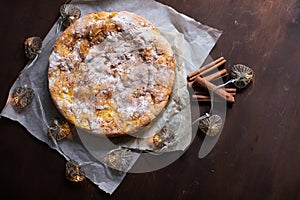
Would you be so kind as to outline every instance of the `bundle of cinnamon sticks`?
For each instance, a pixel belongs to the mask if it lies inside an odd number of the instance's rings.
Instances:
[[[194,88],[195,92],[192,96],[192,98],[198,101],[205,102],[210,102],[211,100],[209,93],[210,92],[208,91],[216,93],[216,100],[220,100],[221,101],[223,99],[230,103],[234,103],[235,101],[236,88],[217,88],[217,87],[213,82],[218,79],[221,78],[228,76],[227,70],[225,69],[221,69],[217,71],[216,70],[222,67],[226,62],[225,57],[221,57],[213,61],[194,71],[187,76],[188,81],[188,85],[193,88]],[[201,89],[199,89],[199,85]]]

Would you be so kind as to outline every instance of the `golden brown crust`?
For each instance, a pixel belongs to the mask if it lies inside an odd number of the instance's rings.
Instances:
[[[175,68],[174,57],[169,44],[149,21],[135,14],[127,12],[99,12],[89,14],[76,21],[63,32],[54,45],[54,49],[49,59],[49,69],[48,74],[50,94],[58,110],[72,123],[81,128],[97,134],[111,137],[134,133],[151,122],[166,106],[173,87],[175,76]]]

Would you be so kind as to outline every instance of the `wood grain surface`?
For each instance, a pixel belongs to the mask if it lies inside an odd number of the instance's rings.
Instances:
[[[138,174],[128,174],[117,190],[111,195],[106,194],[89,181],[79,184],[73,184],[67,181],[64,175],[65,159],[28,133],[26,129],[16,122],[4,118],[0,119],[1,140],[0,145],[0,173],[1,181],[0,194],[8,199],[171,199],[300,199],[300,133],[299,129],[300,115],[300,67],[298,61],[300,53],[300,0],[160,0],[164,3],[204,24],[224,31],[210,55],[213,59],[223,55],[227,60],[226,67],[229,71],[232,64],[243,63],[253,68],[255,75],[253,83],[243,91],[237,94],[235,103],[228,107],[224,128],[217,144],[211,153],[203,159],[198,159],[197,155],[204,137],[198,134],[190,147],[181,158],[165,168],[153,172]],[[51,1],[27,0],[3,0],[0,9],[1,38],[0,109],[4,107],[9,89],[27,62],[23,49],[23,41],[30,36],[39,36],[44,38],[59,16],[59,7],[66,1],[62,0]]]

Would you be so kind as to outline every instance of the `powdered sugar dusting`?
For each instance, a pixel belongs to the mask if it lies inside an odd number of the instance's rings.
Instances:
[[[165,40],[157,31],[154,26],[146,21],[137,20],[133,14],[126,12],[115,14],[108,22],[116,24],[119,29],[107,32],[104,40],[91,46],[83,59],[80,46],[82,41],[77,41],[67,57],[61,56],[59,52],[53,52],[50,58],[49,73],[49,87],[58,90],[62,90],[72,96],[68,100],[64,100],[54,97],[58,107],[63,112],[63,107],[68,109],[64,112],[72,113],[75,117],[75,124],[97,133],[106,134],[123,132],[129,128],[125,126],[139,122],[142,125],[146,125],[140,120],[145,119],[145,115],[152,120],[159,112],[155,113],[151,113],[151,106],[159,101],[167,101],[169,96],[165,92],[172,89],[175,73],[173,68],[169,66],[164,62],[159,62],[163,55],[173,57],[170,46],[160,46],[153,41],[161,41],[165,44]],[[76,75],[73,86],[65,86],[61,79],[62,88],[55,88],[59,74],[55,73],[58,66],[65,69],[64,76],[74,77],[74,72]],[[91,27],[95,24],[108,23],[102,20],[100,21],[89,21],[88,26]],[[81,22],[78,23],[74,32],[78,34],[78,28],[87,26]],[[88,31],[83,28],[83,36]],[[133,127],[130,131],[136,131]],[[160,53],[163,49],[164,54]]]

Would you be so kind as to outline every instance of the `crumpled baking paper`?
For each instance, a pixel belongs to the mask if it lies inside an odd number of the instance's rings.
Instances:
[[[170,7],[151,0],[106,0],[102,1],[74,1],[74,3],[81,11],[83,15],[91,12],[102,11],[128,11],[133,12],[144,17],[153,23],[170,42],[176,55],[177,68],[176,89],[166,110],[162,115],[160,123],[158,120],[151,125],[152,130],[148,131],[147,135],[143,135],[135,140],[135,142],[127,142],[121,141],[121,146],[126,146],[134,149],[151,150],[152,146],[147,143],[147,137],[151,137],[156,131],[167,125],[171,126],[170,129],[175,130],[176,140],[163,151],[185,150],[191,142],[192,137],[190,131],[191,118],[190,113],[188,93],[186,88],[184,87],[186,74],[192,72],[202,64],[220,36],[222,32],[218,30],[200,23],[191,18],[179,13]],[[125,177],[126,173],[124,172],[115,173],[99,161],[99,158],[104,158],[108,151],[116,147],[111,143],[107,143],[102,147],[102,151],[97,151],[97,155],[92,155],[90,147],[92,146],[89,141],[87,147],[83,132],[77,129],[78,134],[74,134],[72,139],[68,139],[58,142],[59,148],[51,141],[47,135],[50,120],[61,116],[52,102],[48,89],[47,79],[48,61],[49,56],[52,51],[53,45],[60,33],[56,33],[59,25],[59,19],[53,26],[43,41],[43,46],[42,51],[34,63],[28,63],[11,88],[8,100],[6,105],[0,115],[21,123],[27,130],[39,140],[48,144],[51,148],[55,149],[68,160],[72,159],[81,164],[88,178],[102,190],[110,194],[112,194]],[[11,95],[14,89],[19,86],[34,88],[35,97],[32,103],[20,113],[15,112],[11,104]],[[132,167],[141,154],[137,152],[132,152],[132,159],[130,165]],[[185,126],[189,126],[186,132],[179,131],[184,130]]]

